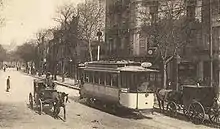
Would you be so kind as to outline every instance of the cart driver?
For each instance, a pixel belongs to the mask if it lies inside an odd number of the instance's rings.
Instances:
[[[48,72],[46,75],[46,77],[44,81],[46,88],[54,89],[54,87],[55,89],[54,84],[51,78],[50,77],[51,74]]]

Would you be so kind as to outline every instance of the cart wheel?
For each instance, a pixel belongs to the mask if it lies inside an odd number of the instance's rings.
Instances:
[[[196,124],[199,124],[204,122],[205,111],[203,105],[202,107],[201,103],[197,102],[194,102],[190,104],[189,107],[188,112],[188,116],[191,121]]]
[[[31,93],[29,93],[29,100],[30,108],[33,109],[33,97]]]
[[[39,110],[37,111],[39,111],[39,115],[43,114],[42,113],[43,108],[42,101],[43,100],[39,99],[39,104],[38,102],[39,106]]]
[[[175,102],[172,101],[168,103],[167,106],[167,110],[169,115],[173,117],[176,117],[177,115],[177,106]]]
[[[209,112],[208,115],[211,122],[215,123],[219,123],[220,121],[220,109],[217,107],[212,107]]]

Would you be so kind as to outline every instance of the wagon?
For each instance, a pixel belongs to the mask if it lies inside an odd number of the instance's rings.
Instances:
[[[51,108],[54,102],[54,98],[53,100],[52,95],[53,92],[57,92],[58,91],[53,89],[47,88],[46,88],[44,83],[43,80],[39,80],[35,79],[33,83],[34,83],[33,95],[32,93],[29,93],[29,102],[31,109],[33,109],[35,104],[37,109],[38,109],[39,113],[40,114],[41,114],[43,109],[44,105],[48,104]]]
[[[207,114],[209,117],[210,121],[214,122],[218,122],[219,118],[219,113],[218,109],[217,98],[214,87],[206,86],[201,86],[189,85],[185,85],[187,86],[183,86],[183,103],[185,108],[186,106],[187,110],[187,115],[190,120],[195,123],[203,123],[204,119],[205,120]]]
[[[176,99],[170,100],[168,102],[167,106],[167,110],[171,116],[178,114],[177,113],[177,111],[182,110],[186,117],[190,119],[193,123],[203,123],[204,119],[208,117],[211,122],[218,123],[220,118],[220,109],[218,104],[217,103],[217,95],[214,87],[206,86],[186,85],[183,86],[183,91],[178,93],[181,93],[181,99],[178,99],[178,102]]]

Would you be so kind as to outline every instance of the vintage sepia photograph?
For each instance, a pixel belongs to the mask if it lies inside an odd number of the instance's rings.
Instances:
[[[0,0],[0,129],[220,129],[220,0]]]

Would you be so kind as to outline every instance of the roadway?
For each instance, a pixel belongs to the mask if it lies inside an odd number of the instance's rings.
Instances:
[[[63,91],[69,94],[70,102],[71,103],[67,103],[67,121],[65,122],[60,119],[55,119],[45,110],[43,114],[39,115],[37,111],[33,110],[28,107],[28,94],[33,91],[33,77],[24,74],[24,73],[16,71],[16,69],[7,69],[7,72],[0,71],[0,128],[3,129],[92,129],[96,128],[101,129],[198,129],[207,129],[212,127],[205,125],[197,125],[193,124],[189,121],[171,118],[159,113],[150,114],[146,114],[144,118],[138,119],[132,114],[123,113],[126,115],[120,116],[114,115],[110,112],[106,110],[101,108],[93,107],[86,105],[83,100],[79,102],[78,97],[79,95],[77,90],[76,90],[61,86],[57,86],[58,91]],[[11,92],[5,92],[6,82],[7,76],[11,76]],[[62,112],[60,115],[62,119]]]

